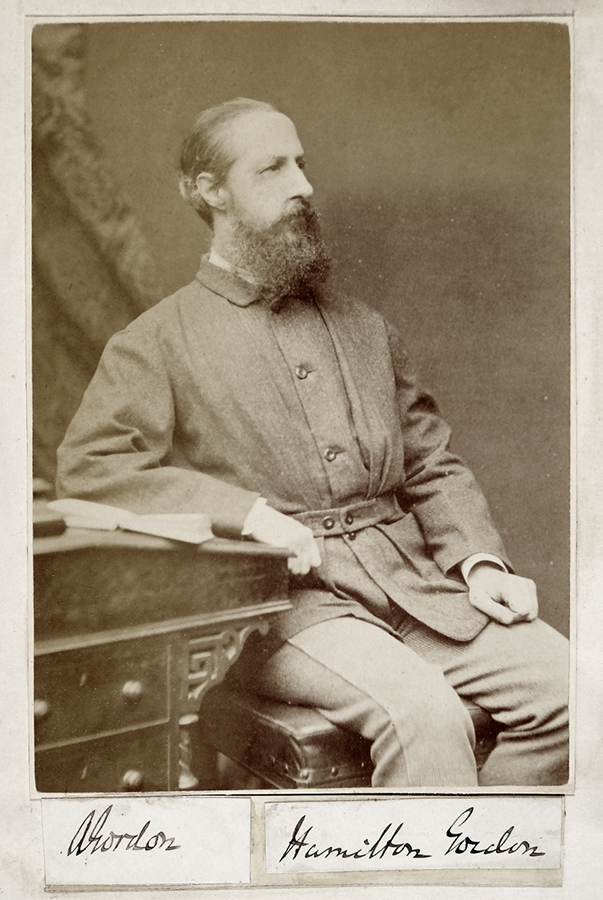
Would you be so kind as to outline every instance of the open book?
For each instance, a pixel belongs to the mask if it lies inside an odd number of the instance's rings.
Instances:
[[[199,544],[213,538],[210,518],[204,514],[136,514],[127,510],[107,505],[74,499],[62,499],[49,502],[48,508],[60,514],[68,527],[87,528],[112,531],[118,529],[147,534],[195,544]]]

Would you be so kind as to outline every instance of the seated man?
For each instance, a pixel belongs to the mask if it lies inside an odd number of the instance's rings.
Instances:
[[[292,609],[275,621],[266,637],[248,649],[245,676],[255,689],[270,697],[317,708],[330,720],[372,740],[373,786],[476,786],[472,723],[460,698],[471,698],[505,726],[478,779],[481,785],[559,785],[568,780],[567,641],[538,618],[535,584],[512,573],[483,496],[467,467],[449,449],[449,431],[432,397],[418,386],[399,335],[371,308],[327,292],[329,260],[309,198],[313,190],[305,176],[303,150],[292,121],[265,103],[240,98],[202,112],[182,148],[180,190],[214,232],[211,253],[203,259],[196,280],[147,312],[111,340],[59,452],[58,495],[112,504],[138,512],[204,512],[211,516],[216,534],[289,547]]]

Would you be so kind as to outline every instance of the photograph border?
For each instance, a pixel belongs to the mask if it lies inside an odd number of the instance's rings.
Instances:
[[[585,566],[582,556],[582,552],[585,548],[587,552],[596,548],[596,542],[591,541],[586,543],[586,546],[578,547],[578,572],[575,571],[575,561],[574,564],[574,574],[571,581],[573,581],[577,578],[579,584],[579,588],[584,586],[586,580],[586,592],[588,592],[588,587],[592,585],[592,580],[591,569],[588,558]],[[582,400],[583,391],[581,391],[585,362],[587,366],[592,363],[592,359],[598,352],[598,344],[594,342],[594,347],[589,344],[589,351],[582,360],[582,365],[578,365],[578,357],[575,355],[575,366],[574,370],[578,381],[578,391],[577,395],[573,395],[572,402],[572,406],[574,411],[578,401]],[[576,457],[576,450],[575,445],[577,436],[578,442],[578,454],[580,451],[581,426],[583,421],[577,420],[575,410],[574,413],[574,421],[572,426],[572,430],[574,435],[574,449],[572,465],[573,473],[575,476],[580,464]],[[572,330],[574,334],[579,334],[579,349],[584,348],[583,327],[585,316],[580,314],[584,312],[583,304],[580,304],[580,309],[576,311],[575,324]],[[576,621],[577,615],[572,615],[572,633],[573,637],[572,644],[572,649],[574,664],[571,671],[573,672],[577,658],[576,639]],[[580,489],[575,479],[573,479],[574,482],[572,494],[572,501],[573,505],[572,518],[574,518],[574,514],[579,504],[579,500],[576,496]],[[592,406],[594,400],[595,404],[600,398],[596,396],[597,392],[595,388],[592,394],[587,391],[588,403]],[[501,789],[500,793],[508,794],[509,793],[539,793],[539,790],[513,791],[509,792],[509,789]],[[490,20],[492,16],[473,16],[468,17],[470,21],[476,21],[477,19]],[[439,17],[434,17],[430,16],[417,16],[416,18],[420,20],[429,19],[429,21],[433,21]],[[100,21],[106,21],[113,17],[110,13],[104,14],[100,17]],[[170,16],[169,19],[165,19],[158,15],[151,18],[157,18],[163,21],[174,20],[175,16]],[[544,19],[555,18],[560,18],[557,14],[550,17],[543,14],[538,15]],[[576,251],[572,243],[572,263],[575,264],[575,257]],[[217,15],[218,18],[232,18],[226,14],[210,14]],[[27,17],[23,22],[30,23],[32,14],[27,13]],[[508,18],[510,17],[506,14],[493,17],[498,19],[503,18]],[[187,15],[178,15],[176,19],[189,19]],[[591,310],[586,310],[586,319],[588,320],[589,315],[592,316]],[[342,799],[342,795],[338,792],[333,799]],[[140,15],[136,15],[131,17],[137,21],[141,19]],[[575,269],[572,278],[572,284],[574,284],[576,275]],[[360,18],[360,15],[353,13],[352,18]],[[238,19],[238,14],[232,14],[234,20]],[[275,795],[269,794],[265,797],[271,799]],[[590,373],[585,377],[592,380],[592,376]],[[124,21],[124,18],[131,18],[128,16],[124,17],[120,16],[120,20]],[[257,18],[263,20],[264,16],[260,14]],[[523,19],[525,16],[518,15],[517,19]],[[293,17],[298,18],[300,14],[292,14]],[[25,806],[29,808],[30,804],[26,800]],[[49,21],[48,17],[44,16],[43,21]],[[576,4],[577,8],[581,6],[585,6],[585,4]],[[576,165],[575,153],[574,155],[573,165]],[[578,528],[578,539],[580,542],[581,538]],[[18,321],[18,308],[17,311],[17,327],[20,323]],[[22,418],[22,408],[20,408],[21,415],[16,418]],[[578,228],[578,232],[581,227],[579,219]],[[530,16],[530,20],[534,21],[534,16]],[[579,640],[582,647],[582,635]],[[245,14],[246,19],[252,14]],[[516,20],[515,16],[512,14],[514,22]],[[547,793],[557,793],[546,790]],[[19,408],[19,401],[17,401],[17,407]],[[21,471],[23,462],[21,458]],[[146,15],[144,20],[149,20]],[[567,21],[567,16],[562,17]],[[252,16],[256,19],[256,13]],[[27,266],[25,270],[27,278]],[[577,787],[581,787],[579,781]],[[81,17],[77,16],[79,22]],[[394,16],[396,20],[400,17]],[[289,18],[289,13],[287,13],[287,18]],[[405,21],[408,16],[404,16]],[[409,17],[408,18],[413,19],[416,17]],[[18,669],[18,659],[16,667]],[[76,16],[76,13],[70,14]],[[584,503],[581,508],[584,509]],[[487,793],[493,793],[491,790]],[[310,17],[304,16],[305,19]],[[586,661],[592,662],[590,659]],[[92,18],[97,18],[97,15]],[[376,792],[376,797],[379,795]],[[584,440],[582,444],[584,447]],[[590,585],[587,583],[591,581]],[[448,17],[445,18],[449,21]]]

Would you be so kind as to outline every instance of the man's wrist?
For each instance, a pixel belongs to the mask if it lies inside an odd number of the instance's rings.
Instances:
[[[266,498],[259,497],[255,502],[249,511],[245,519],[241,535],[246,536],[250,535],[254,530],[259,519],[267,503]]]

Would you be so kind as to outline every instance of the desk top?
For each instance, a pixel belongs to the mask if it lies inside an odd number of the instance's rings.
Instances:
[[[199,545],[137,533],[118,530],[109,531],[97,529],[67,528],[62,534],[50,536],[34,538],[33,545],[34,555],[61,553],[77,550],[100,548],[115,548],[177,551],[188,554],[195,553],[206,553],[269,558],[287,558],[290,552],[285,548],[276,548],[250,540],[231,540],[214,538]]]

